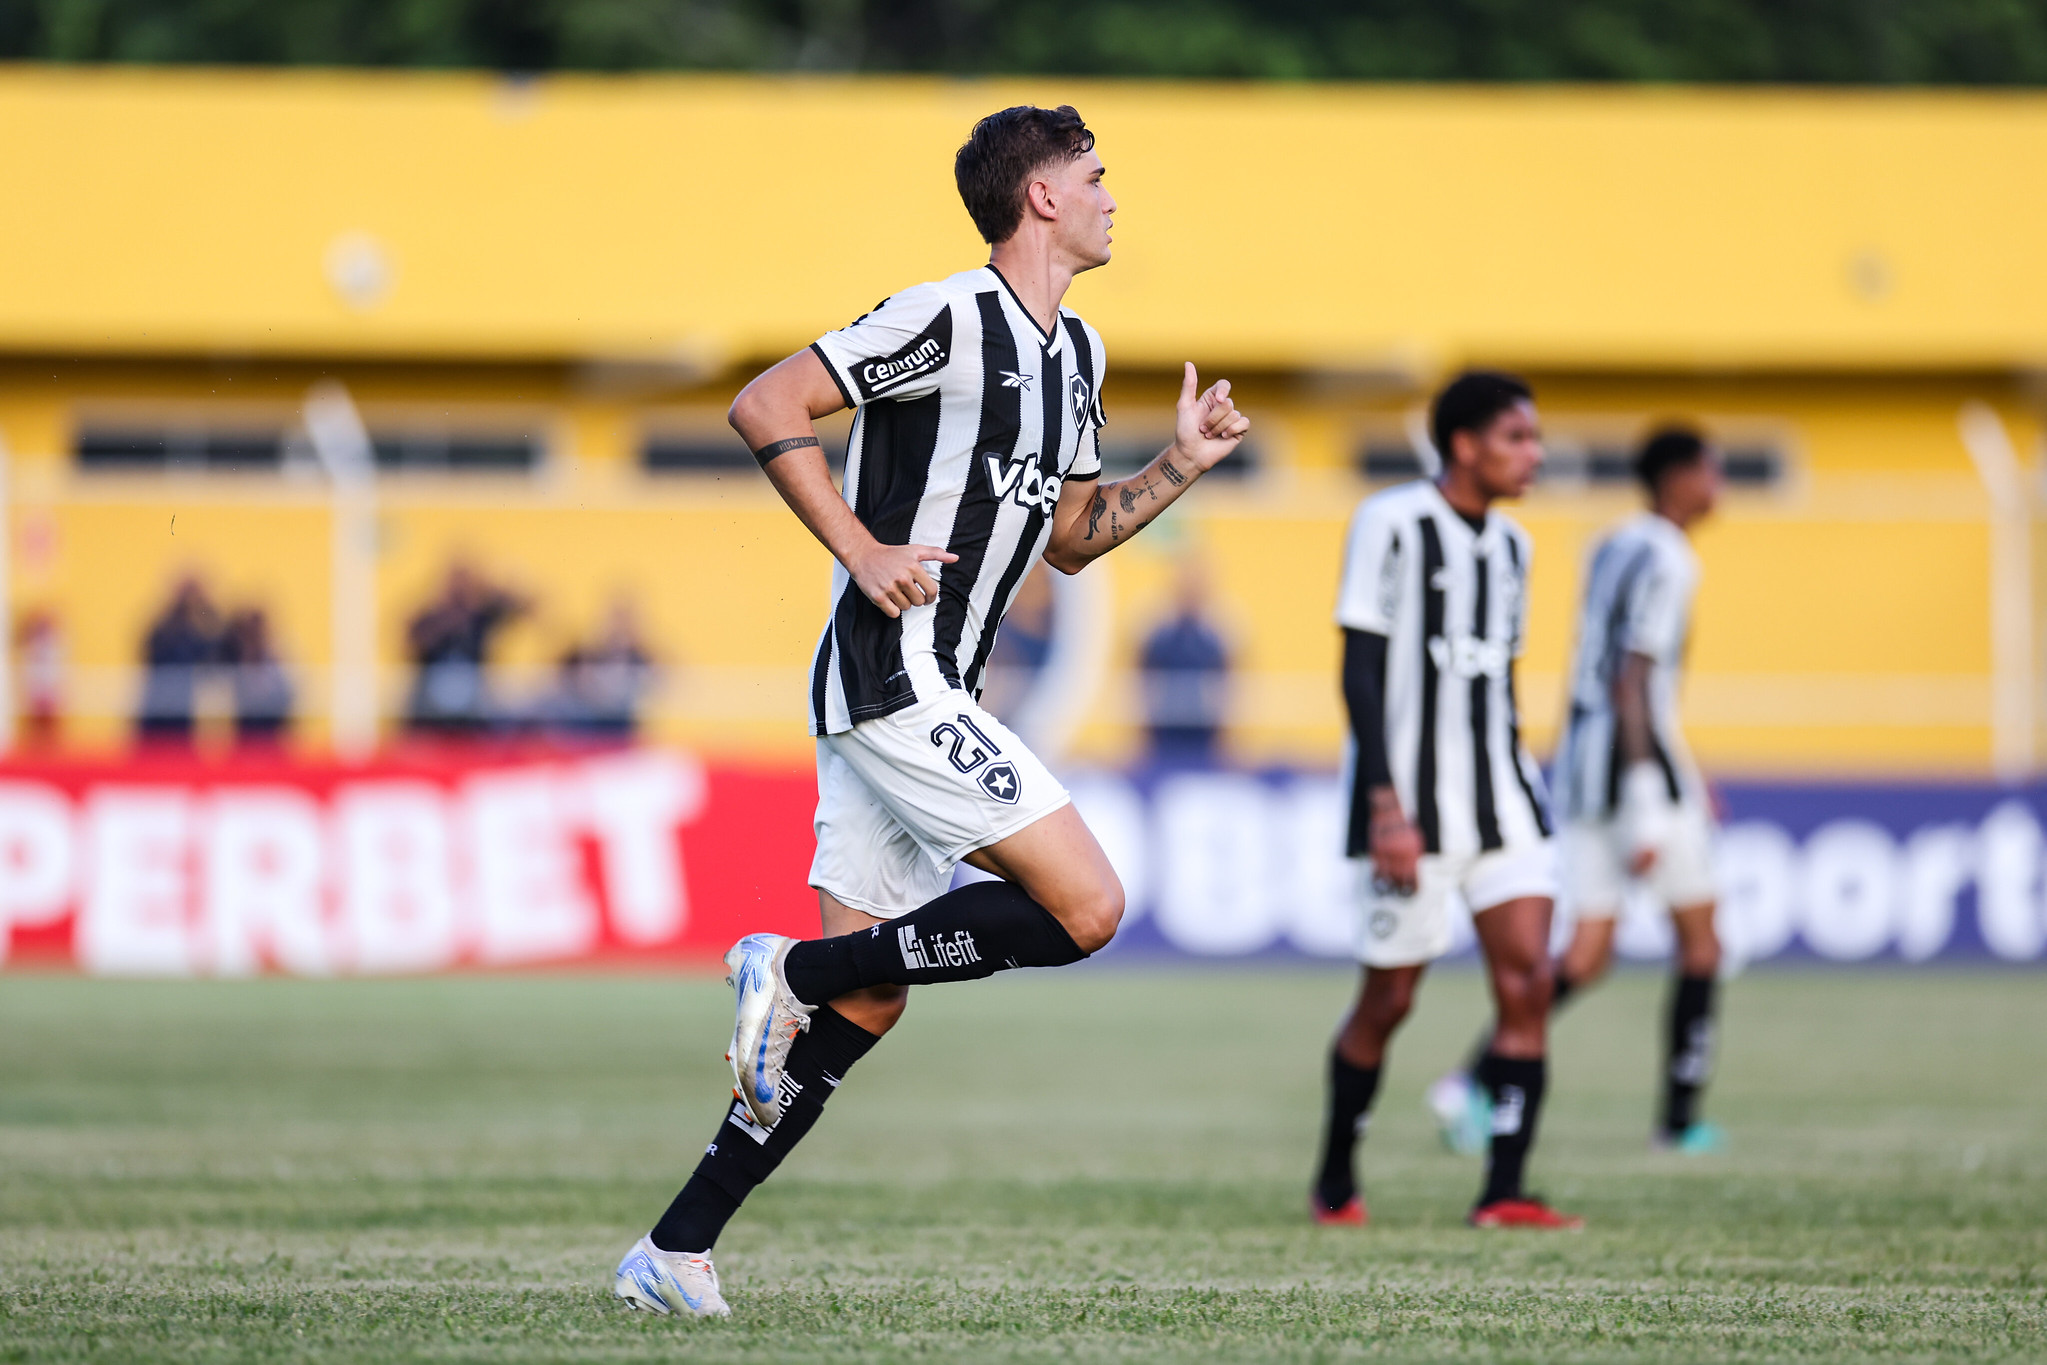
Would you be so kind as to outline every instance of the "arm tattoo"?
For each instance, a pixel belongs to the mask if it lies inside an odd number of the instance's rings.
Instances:
[[[772,442],[752,452],[758,463],[764,469],[777,457],[793,450],[810,447],[818,447],[822,444],[816,436],[800,436]]]
[[[1155,515],[1129,520],[1140,500],[1147,494],[1155,503],[1161,501],[1156,485],[1147,474],[1121,481],[1106,488],[1098,484],[1088,511],[1088,526],[1082,540],[1091,542],[1097,537],[1105,513],[1108,519],[1108,547],[1112,548],[1148,525]],[[1183,484],[1187,479],[1169,463],[1162,462],[1162,470],[1173,484]],[[1108,496],[1109,488],[1114,488],[1116,495],[1115,502],[1124,516],[1112,510]]]
[[[1142,484],[1138,483],[1139,475],[1113,485],[1117,490],[1117,499],[1122,511],[1127,514],[1133,511],[1140,498],[1147,495],[1155,502],[1160,500],[1156,484],[1147,476],[1142,476]]]
[[[1160,460],[1161,472],[1168,482],[1176,486],[1186,483],[1186,477],[1167,459]]]
[[[1095,538],[1101,518],[1107,507],[1107,498],[1098,486],[1088,512],[1088,528],[1083,540],[1091,541]],[[1112,519],[1112,539],[1113,537],[1113,517]]]

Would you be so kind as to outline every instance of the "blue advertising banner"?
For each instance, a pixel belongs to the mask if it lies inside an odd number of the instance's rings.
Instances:
[[[1831,962],[2047,961],[2047,895],[2042,894],[2047,788],[1951,784],[1743,783],[1723,786],[1724,820],[1716,851],[1722,940],[1733,965],[1781,958]],[[1341,856],[1346,812],[1340,781],[1331,773],[1184,771],[1072,774],[1068,786],[1124,880],[1129,911],[1112,953],[1225,959],[1273,956],[1350,957],[1356,932],[1355,866]],[[1616,948],[1626,958],[1659,959],[1670,951],[1670,929],[1661,909],[1638,897],[1622,916]],[[1458,953],[1470,951],[1469,920],[1459,924]],[[1558,933],[1567,933],[1571,906],[1560,902]]]

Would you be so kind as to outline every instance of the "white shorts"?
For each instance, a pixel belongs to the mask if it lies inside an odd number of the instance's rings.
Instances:
[[[1632,879],[1627,869],[1629,857],[1620,823],[1614,820],[1568,821],[1561,834],[1561,857],[1566,898],[1575,918],[1604,919],[1618,916]],[[1665,908],[1687,908],[1717,900],[1713,866],[1714,823],[1701,803],[1688,799],[1676,805],[1655,862],[1643,883]]]
[[[1379,883],[1369,859],[1355,859],[1360,920],[1356,955],[1362,964],[1375,967],[1411,966],[1431,962],[1451,949],[1453,928],[1450,895],[1456,891],[1473,914],[1525,897],[1554,898],[1557,890],[1554,844],[1545,842],[1463,855],[1426,854],[1420,859],[1418,885],[1412,894],[1403,895]]]
[[[968,853],[1001,840],[1069,803],[1068,792],[1014,733],[960,690],[817,739],[819,799],[814,820],[817,848],[808,883],[848,906],[884,920],[909,912],[947,891],[955,866]]]

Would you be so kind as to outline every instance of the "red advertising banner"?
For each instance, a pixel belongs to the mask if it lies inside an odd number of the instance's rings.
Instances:
[[[759,929],[816,934],[816,895],[806,887],[815,787],[811,773],[708,766],[679,751],[644,748],[578,755],[407,755],[359,766],[147,756],[99,765],[12,763],[0,768],[0,960],[73,965],[92,974],[190,976],[383,974],[601,961],[710,965],[741,934]]]

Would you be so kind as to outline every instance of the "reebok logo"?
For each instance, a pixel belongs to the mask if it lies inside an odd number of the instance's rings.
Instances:
[[[898,928],[899,946],[905,967],[914,970],[931,970],[943,967],[961,967],[981,960],[972,936],[968,931],[959,930],[948,936],[936,936],[920,941],[911,925]]]
[[[1041,473],[1038,454],[1033,453],[1020,462],[1006,464],[994,454],[985,455],[991,489],[998,500],[1006,497],[1027,510],[1037,510],[1050,517],[1056,507],[1063,484],[1063,478],[1057,473]]]
[[[892,355],[859,361],[852,368],[856,385],[865,399],[873,399],[902,386],[914,379],[941,370],[948,362],[951,337],[951,313],[949,309],[939,313],[925,330]]]

